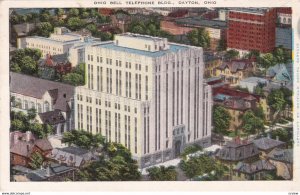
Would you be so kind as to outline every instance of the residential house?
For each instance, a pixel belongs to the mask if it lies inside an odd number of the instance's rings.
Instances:
[[[52,80],[57,79],[68,73],[70,73],[72,69],[72,65],[68,59],[68,54],[64,53],[64,54],[53,55],[47,54],[45,59],[41,59],[39,63],[39,74],[41,78]]]
[[[220,66],[222,62],[222,57],[215,54],[216,53],[210,52],[205,52],[204,55],[204,62],[205,66],[204,75],[205,78],[216,77],[216,68]]]
[[[268,81],[267,79],[259,77],[247,77],[247,78],[240,80],[239,85],[239,86],[243,88],[247,88],[250,93],[254,93],[255,92],[255,88],[258,86],[263,86],[267,85]]]
[[[55,134],[69,130],[74,129],[74,110],[73,99],[75,91],[75,87],[70,85],[38,78],[36,77],[26,75],[12,72],[10,72],[10,95],[16,100],[12,104],[12,110],[21,111],[27,113],[27,110],[33,108],[39,113],[43,113],[50,112],[56,110],[61,111],[66,121],[63,126],[56,126],[59,127],[64,127],[61,129],[55,129]]]
[[[219,86],[221,87],[217,87],[213,88],[213,97],[214,105],[220,105],[227,109],[231,116],[229,131],[233,131],[238,129],[242,123],[241,116],[248,110],[252,110],[257,108],[260,100],[260,96],[246,92],[241,91],[224,86]]]
[[[278,83],[282,86],[284,86],[288,85],[288,84],[293,82],[293,67],[292,63],[287,63],[289,64],[276,64],[276,65],[271,67],[267,69],[266,76],[269,79],[276,83]]]
[[[233,180],[263,180],[265,179],[265,175],[269,173],[274,173],[272,172],[276,171],[276,167],[273,164],[266,160],[257,160],[257,161],[249,163],[242,162],[242,161],[237,164],[233,170]]]
[[[220,66],[216,68],[216,76],[221,77],[223,77],[224,80],[232,85],[238,85],[242,79],[243,80],[245,78],[250,77],[253,72],[254,70],[255,72],[255,62],[252,60],[239,59],[239,60],[224,61]]]
[[[255,144],[246,140],[243,140],[237,139],[235,140],[227,143],[223,148],[218,151],[216,155],[216,159],[226,164],[232,164],[230,165],[236,164],[239,162],[251,163],[256,161],[259,160],[259,151]]]
[[[98,159],[98,156],[90,151],[82,148],[71,146],[63,148],[57,148],[53,149],[51,153],[47,156],[50,160],[56,162],[60,164],[63,164],[67,166],[77,167],[77,168],[81,167],[87,163],[88,162],[93,161]]]
[[[12,167],[14,173],[13,176],[13,180],[16,181],[67,181],[71,180],[74,181],[75,179],[75,174],[76,168],[58,164],[56,163],[50,163],[46,165],[45,166],[35,170],[29,169],[25,167],[20,166],[16,166]]]
[[[285,179],[289,180],[293,178],[293,149],[286,149],[274,148],[267,156],[270,162],[275,166],[276,166],[277,172],[277,176],[280,176],[284,178]]]
[[[29,130],[25,133],[24,133],[17,131],[15,131],[10,133],[10,152],[11,164],[14,165],[18,165],[28,167],[29,165],[31,155],[35,152],[38,152],[44,156],[48,155],[52,150],[52,147],[49,141],[45,138],[41,139],[37,139]]]
[[[253,142],[257,148],[258,148],[261,153],[261,158],[265,159],[268,154],[275,148],[280,148],[284,149],[286,146],[285,142],[284,142],[277,140],[272,139],[268,137],[264,137],[257,139],[253,140]]]

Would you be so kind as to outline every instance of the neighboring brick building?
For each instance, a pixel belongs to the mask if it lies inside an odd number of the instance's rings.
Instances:
[[[275,47],[275,39],[276,17],[276,9],[270,8],[234,8],[229,11],[228,18],[228,31],[227,44],[228,48],[235,49],[239,50],[242,54],[250,50],[257,50],[263,53],[271,52]]]
[[[173,20],[168,19],[164,19],[163,21],[162,19],[160,23],[161,29],[162,30],[166,31],[173,35],[184,35],[193,30],[194,28],[182,26],[177,25],[175,21]]]

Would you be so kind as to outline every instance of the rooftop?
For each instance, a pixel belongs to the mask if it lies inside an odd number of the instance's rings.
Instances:
[[[78,42],[82,41],[81,40],[80,38],[77,38],[73,40],[64,41],[60,40],[58,40],[50,38],[38,36],[33,36],[29,37],[26,38],[30,38],[37,39],[48,41],[50,42],[61,43],[66,44],[70,44]]]
[[[281,141],[272,139],[267,137],[262,137],[264,138],[258,138],[260,139],[253,140],[253,143],[261,150],[267,150],[272,149],[276,147],[284,145],[285,143]]]
[[[13,93],[21,94],[27,96],[34,97],[40,99],[42,99],[43,95],[47,92],[49,92],[52,97],[55,101],[54,106],[53,104],[53,109],[58,109],[62,111],[66,111],[69,109],[68,106],[68,102],[73,96],[75,91],[75,87],[74,86],[58,82],[51,81],[43,79],[36,77],[26,75],[12,72],[10,72],[10,91]]]
[[[230,11],[242,12],[246,13],[255,14],[263,14],[270,10],[272,8],[262,7],[251,7],[245,8],[233,7],[235,8],[230,8]]]
[[[191,17],[183,18],[177,20],[176,23],[179,24],[187,26],[197,26],[215,28],[220,29],[227,28],[227,23],[225,21],[217,20],[209,20],[203,19],[199,16],[195,17]]]
[[[235,171],[244,173],[249,174],[253,174],[262,171],[268,171],[275,170],[276,168],[274,165],[269,162],[265,160],[259,160],[252,163],[249,163],[239,162],[234,169]]]
[[[137,34],[131,33],[122,33],[124,34],[120,34],[117,36],[123,37],[136,38],[144,40],[159,41],[164,40],[162,39],[167,39],[165,38],[157,37],[146,35]]]
[[[293,163],[293,149],[282,149],[276,148],[272,150],[268,155],[269,158],[273,160],[280,161],[286,163]]]
[[[240,81],[240,82],[255,83],[255,84],[258,83],[264,83],[268,81],[267,79],[258,77],[249,77],[247,78],[246,78]]]
[[[160,57],[165,55],[169,53],[174,53],[178,52],[182,50],[186,50],[190,47],[189,46],[181,45],[177,44],[169,43],[170,48],[167,50],[162,50],[154,52],[152,52],[141,50],[124,47],[118,46],[113,42],[109,41],[110,42],[102,42],[102,44],[95,45],[94,47],[98,47],[106,49],[108,49],[121,52],[130,53],[138,55],[140,55],[148,57]]]

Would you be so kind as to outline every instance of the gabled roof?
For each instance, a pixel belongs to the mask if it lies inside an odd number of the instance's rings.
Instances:
[[[10,152],[24,157],[30,157],[31,153],[32,153],[32,149],[34,146],[34,144],[32,142],[20,141],[15,144],[14,143],[10,149]]]
[[[60,110],[53,110],[55,111],[51,111],[43,113],[39,113],[39,115],[43,123],[53,125],[61,123],[64,123],[66,120],[64,116]]]
[[[229,161],[233,161],[233,162],[245,160],[251,157],[258,156],[259,154],[258,148],[252,143],[242,143],[229,142],[220,150],[218,152],[216,156],[218,158],[221,160]]]
[[[233,73],[236,73],[238,71],[243,71],[247,69],[252,67],[252,62],[248,60],[231,60],[233,61],[226,62],[226,61],[222,63],[219,67],[217,67],[218,69],[223,70],[227,68]]]
[[[52,150],[53,149],[51,144],[47,138],[42,138],[44,139],[38,139],[35,141],[35,145],[44,151]]]
[[[75,88],[74,86],[58,82],[51,81],[35,77],[17,73],[11,72],[10,73],[10,91],[13,93],[21,94],[25,96],[27,96],[34,97],[38,99],[42,99],[43,95],[48,91],[55,90],[57,90],[57,96],[55,104],[53,105],[53,109],[57,109],[66,112],[69,108],[67,103],[73,96],[75,92]]]
[[[268,171],[275,170],[276,168],[274,165],[269,162],[265,160],[258,160],[258,161],[251,163],[249,163],[239,162],[234,169],[235,171],[248,174],[252,174],[263,171]]]
[[[268,155],[269,158],[273,160],[282,162],[287,163],[293,163],[293,149],[280,149],[276,148],[272,150]]]
[[[260,139],[253,140],[253,143],[261,150],[267,150],[272,149],[276,147],[284,145],[285,143],[281,141],[272,139],[267,137],[262,137],[264,138],[258,138]]]
[[[266,75],[273,78],[275,80],[279,81],[283,81],[290,82],[292,79],[290,75],[290,73],[287,68],[285,64],[277,64],[277,65],[270,67],[267,71]],[[290,67],[289,68],[290,70]]]

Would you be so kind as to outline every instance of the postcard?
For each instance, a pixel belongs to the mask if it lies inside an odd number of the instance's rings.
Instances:
[[[158,191],[277,191],[298,192],[300,187],[298,152],[300,145],[299,122],[299,105],[300,23],[299,1],[242,1],[225,0],[161,1],[157,0],[31,1],[4,0],[0,2],[1,10],[0,90],[1,155],[0,186],[1,191],[15,192],[20,191]]]

